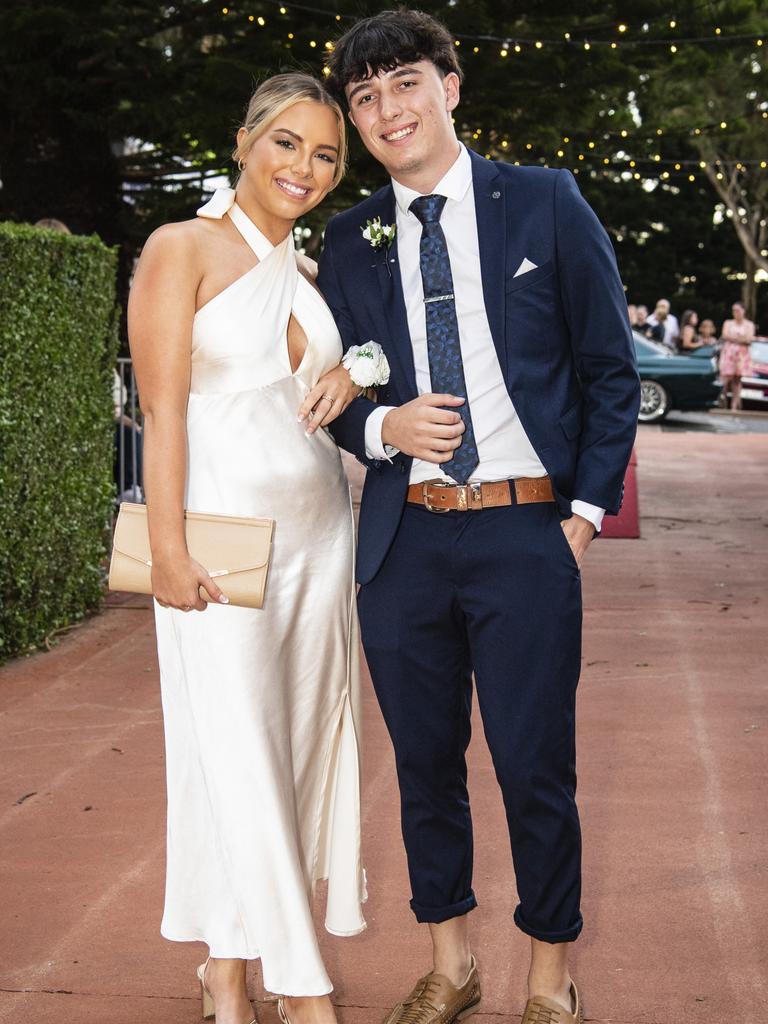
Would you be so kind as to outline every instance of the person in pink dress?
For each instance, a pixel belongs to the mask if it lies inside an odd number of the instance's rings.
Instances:
[[[720,354],[719,369],[723,385],[723,394],[726,400],[730,400],[729,409],[736,410],[741,409],[741,377],[750,375],[752,368],[750,352],[751,344],[755,337],[755,324],[747,318],[744,305],[739,301],[732,305],[732,318],[725,320],[721,333],[721,338],[724,344]]]

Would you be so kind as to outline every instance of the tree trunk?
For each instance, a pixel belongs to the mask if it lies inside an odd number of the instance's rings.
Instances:
[[[756,316],[757,284],[755,278],[757,267],[750,254],[745,252],[744,257],[744,270],[746,274],[746,278],[743,282],[741,292],[741,300],[745,307],[747,319],[748,318],[754,321]]]

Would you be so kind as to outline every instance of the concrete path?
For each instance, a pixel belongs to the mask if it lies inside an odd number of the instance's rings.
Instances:
[[[764,1024],[768,1019],[768,869],[766,624],[768,548],[768,439],[758,435],[721,435],[642,430],[638,448],[643,539],[602,541],[591,548],[585,568],[586,637],[579,711],[580,800],[585,834],[585,930],[575,949],[574,972],[583,990],[587,1020],[636,1024]],[[152,623],[145,601],[127,598],[70,634],[51,652],[19,660],[0,670],[3,769],[0,785],[0,1024],[186,1024],[200,1019],[193,973],[203,948],[167,943],[158,934],[163,882],[164,800],[162,733]],[[391,752],[370,690],[366,699],[364,838],[370,893],[367,932],[355,939],[322,938],[342,1024],[375,1024],[427,966],[428,940],[409,913]],[[501,805],[479,723],[471,751],[471,787],[477,846],[475,879],[480,905],[471,918],[485,996],[477,1024],[512,1024],[523,1011],[527,940],[509,924],[516,896]],[[276,1024],[275,1004],[265,1001],[256,965],[251,980],[262,1024]]]

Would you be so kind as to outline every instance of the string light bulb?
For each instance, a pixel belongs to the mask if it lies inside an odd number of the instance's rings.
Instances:
[[[618,25],[618,31],[621,33],[625,33],[627,30],[627,25],[623,23],[622,23]]]

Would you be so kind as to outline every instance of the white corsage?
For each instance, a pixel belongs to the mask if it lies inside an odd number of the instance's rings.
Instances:
[[[385,385],[390,380],[390,367],[381,345],[371,340],[360,346],[351,346],[344,355],[342,364],[348,371],[353,383],[364,389]]]
[[[361,227],[363,237],[370,243],[373,248],[377,248],[384,247],[388,249],[391,245],[394,239],[396,231],[396,225],[385,225],[381,223],[381,218],[377,217],[372,220],[367,220],[365,227]]]

